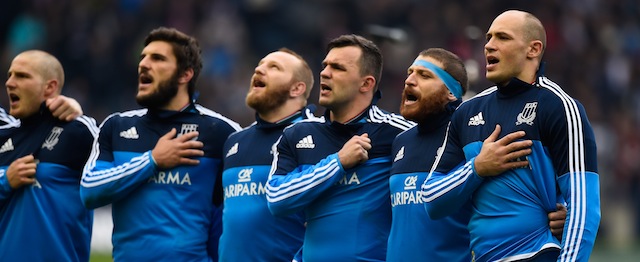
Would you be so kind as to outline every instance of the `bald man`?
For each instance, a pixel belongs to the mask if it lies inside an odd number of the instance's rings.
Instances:
[[[31,50],[19,54],[13,60],[7,75],[6,86],[10,104],[9,114],[20,121],[19,125],[3,129],[0,135],[0,230],[0,258],[7,261],[88,261],[90,248],[91,231],[93,212],[85,208],[80,200],[79,187],[82,170],[91,150],[93,142],[98,132],[95,119],[85,116],[80,116],[69,122],[58,119],[47,106],[59,96],[64,82],[64,72],[62,66],[54,56],[40,50]]]
[[[485,36],[486,78],[496,84],[461,105],[453,115],[443,154],[437,161],[435,168],[421,189],[430,217],[437,218],[453,212],[468,200],[473,204],[469,228],[471,239],[471,253],[473,261],[588,261],[594,244],[600,221],[600,201],[595,138],[583,106],[543,74],[542,57],[546,44],[545,29],[537,17],[523,11],[509,10],[496,17]],[[555,238],[549,228],[548,214],[565,201],[568,210],[562,240]]]

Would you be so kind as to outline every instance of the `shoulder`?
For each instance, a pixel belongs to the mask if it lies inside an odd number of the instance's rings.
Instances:
[[[388,112],[373,104],[369,110],[369,121],[373,123],[384,123],[404,131],[416,126],[416,123],[412,121],[406,119],[400,115]]]
[[[557,113],[561,110],[567,112],[580,111],[584,110],[582,105],[563,90],[559,85],[548,78],[544,76],[538,77],[538,84],[541,90],[539,98],[539,102],[543,101],[546,103],[539,103],[538,106],[546,110]]]
[[[202,115],[212,118],[215,122],[223,123],[229,127],[236,131],[242,130],[242,127],[236,122],[226,117],[221,114],[214,111],[198,104],[195,105],[197,111]]]

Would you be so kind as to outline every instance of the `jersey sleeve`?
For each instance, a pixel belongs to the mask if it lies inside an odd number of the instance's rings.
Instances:
[[[454,213],[462,206],[469,201],[474,191],[479,187],[483,180],[475,171],[474,164],[475,157],[466,162],[461,142],[459,142],[455,124],[455,112],[452,123],[447,131],[447,135],[444,149],[437,158],[431,171],[421,187],[423,201],[426,209],[432,219],[436,219],[444,217]]]
[[[97,141],[94,143],[91,154],[84,168],[81,182],[80,195],[84,205],[88,208],[95,208],[112,203],[126,196],[135,189],[142,184],[157,171],[157,167],[151,156],[151,150],[147,151],[140,155],[131,158],[130,160],[118,165],[115,164],[111,143],[113,128],[113,118],[107,118],[100,128],[100,132]]]
[[[275,215],[285,215],[297,212],[302,210],[336,182],[338,182],[345,173],[336,153],[330,155],[313,165],[299,165],[296,160],[295,152],[286,137],[286,132],[275,144],[274,158],[266,189],[269,210]]]
[[[600,192],[599,177],[597,169],[597,157],[595,137],[583,106],[578,102],[568,97],[558,104],[563,107],[543,111],[554,112],[545,118],[548,126],[544,129],[549,133],[543,134],[542,140],[544,146],[548,148],[556,171],[558,187],[567,204],[567,215],[562,242],[562,251],[558,261],[587,261],[592,251],[599,225],[601,215],[600,206]]]
[[[4,166],[6,167],[0,167],[0,207],[1,209],[3,203],[10,195],[12,191],[12,189],[9,183],[6,173],[8,166]]]

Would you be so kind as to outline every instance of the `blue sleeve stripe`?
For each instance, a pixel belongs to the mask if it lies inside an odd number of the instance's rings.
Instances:
[[[450,191],[456,187],[462,184],[467,180],[469,176],[473,174],[473,166],[471,165],[472,161],[468,161],[463,167],[458,169],[443,179],[435,182],[436,183],[424,184],[421,188],[423,197],[423,201],[430,202]],[[428,175],[431,176],[432,172]]]
[[[567,94],[556,84],[545,77],[540,77],[539,82],[541,86],[549,90],[559,97],[563,104],[567,120],[568,141],[569,145],[568,152],[568,161],[571,189],[571,199],[568,206],[570,207],[570,216],[564,244],[560,258],[560,261],[576,261],[578,256],[579,250],[585,227],[586,214],[587,212],[585,176],[585,167],[584,140],[582,126],[582,121],[578,106],[572,98]]]
[[[318,185],[332,177],[336,172],[340,170],[340,167],[336,159],[332,159],[328,164],[314,169],[314,172],[295,178],[290,181],[277,186],[271,186],[271,183],[267,184],[267,200],[270,202],[277,202],[296,195]]]
[[[131,161],[115,167],[104,170],[95,171],[93,172],[85,172],[85,173],[82,179],[81,186],[89,188],[99,186],[122,178],[140,171],[142,169],[150,163],[150,156],[149,158],[150,150],[142,155],[137,157],[134,157]],[[95,161],[93,164],[95,165]]]

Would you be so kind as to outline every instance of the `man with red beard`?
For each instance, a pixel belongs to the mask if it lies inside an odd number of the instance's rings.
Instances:
[[[394,157],[391,170],[390,185],[392,213],[392,225],[388,245],[387,261],[418,261],[423,260],[460,262],[471,260],[469,245],[470,238],[467,228],[472,208],[468,202],[455,213],[441,219],[431,219],[425,210],[420,185],[425,181],[441,150],[452,114],[461,103],[462,99],[468,88],[468,80],[465,66],[458,56],[442,48],[431,48],[421,52],[407,71],[400,109],[402,116],[419,124],[415,127],[398,135],[393,143],[392,150]],[[560,211],[549,214],[550,226],[556,234],[561,235],[567,211],[561,207]]]
[[[219,261],[291,261],[295,254],[302,245],[305,230],[303,214],[297,213],[286,216],[275,217],[269,211],[265,194],[265,188],[273,158],[272,146],[279,138],[286,127],[305,119],[313,118],[313,108],[306,107],[308,98],[314,82],[312,72],[305,60],[293,51],[284,48],[267,55],[259,62],[254,71],[245,103],[256,111],[256,121],[249,127],[230,136],[224,144],[225,159],[222,184],[224,189],[223,230],[219,245]]]
[[[196,39],[172,28],[161,27],[150,32],[145,40],[138,67],[139,79],[136,101],[146,108],[109,115],[101,125],[99,137],[84,171],[81,186],[81,197],[87,207],[94,208],[112,203],[114,228],[112,240],[114,248],[113,255],[115,261],[210,261],[218,254],[207,254],[208,231],[213,221],[212,214],[220,203],[212,203],[212,199],[223,199],[215,196],[215,187],[219,187],[222,167],[222,147],[228,135],[240,129],[238,124],[214,112],[195,103],[195,84],[202,66],[201,51]]]

